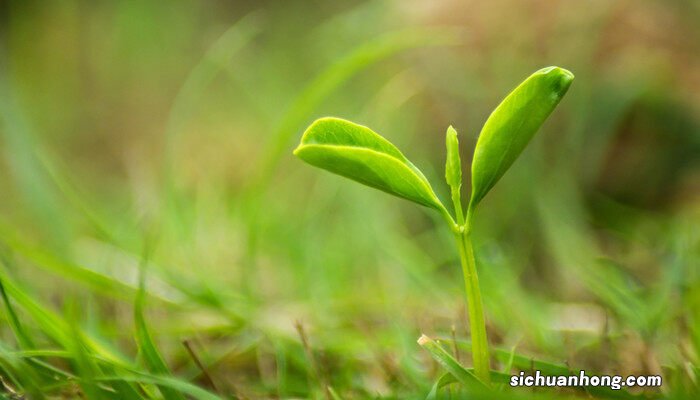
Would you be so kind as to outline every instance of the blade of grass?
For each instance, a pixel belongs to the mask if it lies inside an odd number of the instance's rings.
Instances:
[[[153,373],[161,376],[170,377],[171,373],[169,369],[155,345],[149,331],[144,317],[145,299],[145,277],[148,254],[146,249],[140,271],[140,279],[138,294],[137,292],[134,308],[134,313],[136,332],[136,339],[140,354],[142,355],[148,369]],[[168,385],[157,385],[165,400],[185,400],[185,398],[179,391]]]
[[[9,297],[13,299],[30,315],[34,318],[42,332],[43,332],[53,340],[58,343],[63,345],[69,342],[69,326],[55,314],[45,309],[36,302],[31,297],[18,287],[10,280],[5,271],[0,271],[0,280],[2,280],[4,288]]]
[[[70,324],[72,331],[71,330],[72,345],[68,349],[72,361],[75,367],[77,379],[89,399],[100,399],[104,398],[121,399],[141,399],[143,398],[133,386],[133,383],[120,379],[115,379],[106,384],[100,382],[100,378],[106,374],[114,371],[113,365],[109,363],[101,367],[98,363],[89,343],[83,332],[77,329],[78,323],[74,322]]]
[[[21,349],[26,350],[30,350],[35,348],[34,343],[29,334],[25,330],[19,319],[5,290],[2,280],[0,278],[0,294],[2,297],[10,326],[18,342]]]
[[[572,371],[564,364],[546,361],[534,358],[517,353],[510,349],[494,348],[493,354],[496,359],[507,364],[512,358],[512,365],[519,369],[528,370],[532,368],[540,370],[544,373],[555,375],[565,375]],[[471,351],[471,341],[466,339],[457,339],[457,345],[464,350]],[[451,339],[447,337],[441,337],[437,340],[450,343]]]
[[[20,370],[17,365],[17,360],[9,356],[7,351],[0,345],[0,378],[9,379],[14,386],[23,389],[21,381],[18,377],[20,374]],[[4,382],[5,384],[8,382]]]
[[[1,239],[10,249],[35,265],[69,280],[81,283],[100,295],[107,295],[119,299],[132,299],[137,290],[135,286],[115,278],[75,264],[71,262],[63,261],[51,253],[39,247],[30,245],[19,237],[7,223],[0,221],[0,235]],[[150,293],[148,295],[166,303],[172,303],[172,300]]]
[[[510,376],[514,363],[515,354],[516,354],[517,343],[512,347],[509,359],[505,363],[503,374],[507,375],[505,376]],[[500,390],[503,390],[505,388],[505,384],[501,384],[499,387]],[[453,338],[453,340],[455,340],[456,341],[457,340]],[[456,347],[456,342],[455,345]]]
[[[444,349],[434,340],[423,334],[418,340],[418,344],[429,352],[432,357],[436,361],[451,374],[466,388],[478,388],[485,389],[488,387],[472,373],[461,365]]]
[[[178,378],[157,376],[127,365],[114,365],[111,360],[97,354],[92,353],[88,355],[91,359],[90,363],[100,365],[103,371],[102,375],[94,379],[95,382],[112,382],[117,388],[121,384],[128,383],[129,385],[136,384],[161,385],[175,389],[198,398],[209,399],[219,399],[219,398]],[[74,351],[49,349],[41,349],[29,351],[9,352],[2,351],[0,347],[1,359],[18,358],[29,358],[42,357],[63,358],[69,360],[75,358]],[[42,363],[48,371],[54,372],[70,381],[79,380],[78,376],[71,374],[47,364]],[[124,398],[128,399],[141,398],[136,392],[132,392],[135,393]],[[107,375],[111,371],[112,373],[121,372],[119,375]],[[84,350],[88,344],[83,340]]]
[[[328,387],[328,391],[330,394],[332,400],[342,400],[342,399],[336,392],[332,387]]]
[[[90,399],[103,399],[108,397],[94,380],[102,374],[99,367],[89,353],[88,346],[85,342],[82,333],[79,329],[75,314],[75,305],[71,305],[69,312],[68,334],[67,336],[69,340],[66,344],[66,349],[72,356],[71,360],[76,372],[79,384],[82,389],[85,396]]]
[[[437,399],[439,394],[439,390],[450,384],[460,382],[449,371],[440,377],[434,384],[426,398],[426,400],[433,400]],[[490,376],[491,382],[496,383],[502,386],[505,384],[509,383],[510,375],[496,371],[490,371]],[[466,371],[474,375],[474,368],[465,368]]]
[[[458,382],[452,374],[448,372],[442,375],[435,383],[432,387],[425,400],[437,400],[439,393],[440,389],[450,384]]]
[[[72,330],[67,321],[62,318],[56,313],[44,307],[12,280],[8,274],[5,268],[0,268],[0,279],[9,298],[14,300],[19,306],[27,312],[38,325],[41,331],[56,343],[64,347],[70,347],[72,343],[69,332]],[[85,337],[92,351],[115,365],[124,366],[130,366],[123,357],[110,349],[104,346],[98,341],[89,337]],[[0,258],[0,265],[6,265],[8,260],[5,258]]]
[[[166,388],[170,391],[176,393],[183,393],[193,397],[198,400],[223,400],[222,398],[212,393],[187,382],[171,376],[161,376],[146,374],[140,374],[136,376],[106,376],[98,378],[97,381],[108,382],[118,380],[135,383],[156,385],[160,388]]]
[[[495,358],[504,363],[509,363],[519,369],[524,371],[539,370],[544,375],[561,376],[565,376],[579,372],[564,364],[547,361],[516,353],[512,350],[493,348],[493,354]],[[608,387],[592,386],[586,387],[575,387],[575,389],[591,393],[592,394],[612,398],[632,400],[633,399],[645,399],[649,397],[642,394],[633,394],[624,389],[614,390]],[[495,382],[508,383],[508,379],[503,380],[502,377],[509,377],[509,375],[492,371],[491,376]],[[467,351],[471,351],[471,342],[468,340],[458,340],[457,343],[461,348]],[[450,338],[441,338],[440,341],[450,342]]]
[[[63,370],[48,363],[38,359],[38,357],[46,357],[70,359],[72,356],[67,350],[42,350],[20,351],[12,352],[0,348],[0,353],[2,353],[2,358],[6,359],[11,358],[31,359],[32,362],[37,369],[41,369],[43,373],[49,375],[54,379],[63,378],[69,380],[75,380],[78,378],[73,374]]]
[[[35,363],[31,360],[26,360],[14,356],[2,346],[0,349],[0,378],[5,377],[9,378],[17,390],[27,393],[33,399],[44,399],[45,396],[41,389],[45,382],[35,368]]]
[[[31,337],[26,331],[20,321],[6,292],[1,277],[0,280],[0,293],[2,297],[10,326],[19,345],[20,349],[25,350],[31,350],[35,348],[35,344]],[[43,399],[44,397],[39,388],[41,380],[29,362],[23,362],[22,365],[17,367],[22,369],[21,377],[23,385],[33,398]]]

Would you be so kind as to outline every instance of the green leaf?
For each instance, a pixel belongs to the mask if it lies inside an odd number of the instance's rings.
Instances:
[[[459,144],[456,130],[451,126],[449,126],[446,135],[446,144],[447,154],[445,172],[445,177],[448,184],[451,188],[457,189],[461,187],[462,182],[461,161],[459,151]]]
[[[453,375],[448,372],[444,374],[435,382],[425,400],[437,400],[439,393],[440,389],[450,384],[457,382]]]
[[[135,302],[134,308],[134,312],[136,331],[136,337],[138,348],[142,356],[149,371],[165,378],[171,377],[171,372],[157,348],[152,338],[144,316],[145,300],[145,262],[146,256],[141,267],[140,274],[140,283]],[[185,400],[184,395],[169,385],[156,384],[165,400]]]
[[[10,327],[18,342],[20,348],[27,350],[35,348],[34,342],[31,337],[25,329],[17,315],[9,297],[6,292],[0,276],[0,294],[5,306],[6,317],[9,323]],[[30,364],[24,362],[20,365],[15,365],[16,368],[21,369],[22,373],[20,376],[24,385],[27,385],[32,398],[44,399],[45,397],[41,392],[39,385],[40,379]]]
[[[170,376],[162,376],[139,373],[135,376],[121,376],[123,375],[100,377],[95,380],[107,382],[114,381],[124,381],[142,384],[144,383],[156,385],[161,388],[167,388],[172,391],[186,394],[197,400],[222,400],[222,398],[208,391],[181,379]]]
[[[10,327],[14,334],[21,348],[25,350],[35,349],[34,343],[30,335],[27,333],[19,319],[9,298],[5,290],[2,278],[0,278],[0,295],[2,298],[5,305],[5,309]]]
[[[509,364],[513,367],[522,371],[532,371],[539,370],[543,375],[560,376],[566,376],[579,373],[580,370],[571,368],[565,364],[551,362],[535,358],[524,354],[518,353],[513,349],[508,350],[504,349],[494,348],[494,357],[501,362]],[[646,399],[647,396],[640,394],[633,394],[623,389],[617,390],[606,387],[584,386],[586,387],[576,387],[575,389],[603,397],[633,400],[634,399]],[[493,382],[505,384],[509,384],[510,374],[491,371],[491,378]],[[457,340],[456,343],[460,349],[467,351],[471,351],[471,341],[467,340]],[[446,337],[437,339],[444,342],[452,342],[452,339]]]
[[[68,342],[66,348],[73,356],[72,360],[73,364],[79,384],[86,397],[90,399],[105,399],[109,397],[104,393],[104,388],[100,387],[94,380],[101,376],[102,372],[90,351],[90,347],[83,334],[79,328],[79,324],[76,318],[77,310],[77,305],[72,301],[68,301],[69,312],[68,325],[69,329],[67,333]]]
[[[299,145],[293,153],[307,163],[383,191],[441,211],[445,210],[426,178],[396,147],[383,137],[366,127],[339,118],[321,118],[313,123],[304,133]]]
[[[424,334],[418,340],[418,344],[429,352],[432,357],[459,382],[467,388],[478,388],[485,389],[486,385],[474,375],[474,373],[466,369],[436,342]]]
[[[492,113],[486,122],[477,141],[472,168],[472,196],[470,201],[469,210],[473,210],[476,206],[510,167],[568,90],[574,78],[573,73],[558,67],[548,67],[535,72],[509,94]]]

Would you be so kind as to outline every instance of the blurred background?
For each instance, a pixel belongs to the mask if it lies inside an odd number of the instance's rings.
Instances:
[[[453,346],[452,338],[463,344],[469,333],[457,255],[449,232],[433,212],[305,165],[290,154],[305,127],[316,118],[331,114],[369,126],[396,144],[427,175],[442,198],[449,199],[443,179],[445,130],[451,123],[460,133],[465,178],[478,132],[491,111],[509,91],[536,69],[554,64],[568,69],[577,76],[568,94],[515,165],[488,196],[476,218],[475,241],[490,341],[495,350],[494,367],[503,370],[516,352],[514,370],[529,370],[532,359],[596,373],[664,375],[663,395],[692,398],[697,389],[700,343],[700,6],[697,1],[395,1],[130,1],[0,1],[0,272],[5,303],[0,334],[0,370],[4,395],[89,397],[89,381],[102,377],[118,391],[110,376],[122,376],[146,398],[159,396],[144,375],[153,372],[133,319],[141,272],[145,278],[145,319],[156,347],[178,383],[197,386],[225,398],[331,398],[324,387],[331,386],[334,398],[425,398],[442,371],[415,342],[421,333],[438,338],[467,366],[469,346]],[[590,396],[580,392],[522,389],[511,396]],[[85,342],[74,347],[61,329],[70,326]],[[79,360],[98,359],[92,370]]]

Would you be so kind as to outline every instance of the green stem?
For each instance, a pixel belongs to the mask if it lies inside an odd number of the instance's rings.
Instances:
[[[472,341],[472,354],[474,371],[476,376],[486,384],[490,384],[490,360],[486,327],[481,296],[475,261],[470,234],[471,228],[470,224],[471,220],[471,213],[468,212],[464,230],[456,233],[456,237],[460,255],[461,263],[465,285],[468,310]]]

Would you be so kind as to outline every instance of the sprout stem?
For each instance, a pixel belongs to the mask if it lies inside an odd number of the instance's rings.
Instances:
[[[472,356],[475,375],[486,384],[490,384],[490,363],[489,348],[482,302],[477,272],[470,234],[471,230],[471,213],[468,211],[465,225],[465,229],[455,235],[459,250],[465,286],[470,326],[472,342]]]

